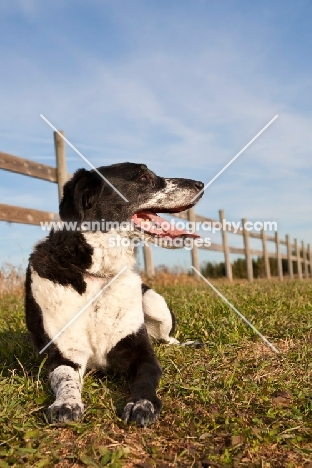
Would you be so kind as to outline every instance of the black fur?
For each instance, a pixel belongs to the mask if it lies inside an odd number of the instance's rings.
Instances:
[[[108,355],[108,362],[110,366],[128,374],[130,386],[130,396],[122,416],[125,421],[134,421],[139,425],[145,426],[156,418],[160,412],[162,404],[156,395],[156,389],[162,374],[161,368],[156,358],[144,325],[138,332],[130,335],[120,341]],[[153,404],[155,413],[147,408],[144,408],[141,402],[145,400]],[[140,402],[136,408],[134,406]]]
[[[49,340],[44,330],[43,324],[42,313],[40,308],[34,299],[31,290],[31,278],[30,267],[29,265],[26,272],[25,291],[25,300],[26,320],[26,324],[28,329],[31,334],[32,339],[37,350],[40,351],[49,341]]]
[[[65,221],[99,221],[103,220],[119,222],[128,221],[136,211],[150,208],[149,203],[155,193],[163,190],[166,184],[165,178],[158,176],[148,169],[145,164],[123,163],[99,167],[98,171],[126,197],[128,202],[124,201],[116,191],[101,178],[97,172],[79,169],[65,185],[63,198],[60,204],[60,218]],[[181,188],[185,188],[196,193],[204,187],[202,182],[186,179],[169,179]],[[197,201],[186,203],[185,207],[180,204],[171,209],[162,208],[161,213],[181,211],[194,205]]]
[[[176,328],[176,318],[173,312],[169,309],[171,315],[172,323],[172,327],[170,332],[169,335],[172,336],[175,334]]]
[[[30,263],[39,276],[60,284],[64,286],[72,286],[81,295],[86,289],[86,285],[83,279],[83,274],[85,270],[91,266],[93,249],[90,245],[86,243],[85,239],[80,232],[60,231],[55,232],[52,230],[47,238],[37,245],[30,257]]]
[[[151,289],[151,288],[144,283],[143,282],[141,286],[142,290],[142,294],[144,295],[147,291]]]

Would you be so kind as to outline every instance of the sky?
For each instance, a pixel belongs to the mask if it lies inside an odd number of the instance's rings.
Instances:
[[[312,245],[312,212],[311,195],[312,157],[311,72],[312,32],[311,28],[312,6],[310,1],[224,0],[104,0],[43,2],[38,0],[3,0],[0,4],[0,103],[0,151],[55,166],[53,131],[40,117],[41,113],[56,127],[65,131],[66,136],[96,167],[124,161],[143,163],[159,175],[169,177],[185,177],[208,182],[277,114],[277,119],[207,190],[196,208],[197,213],[218,220],[218,209],[224,209],[227,220],[276,221],[280,238],[287,234]],[[58,211],[57,185],[0,170],[0,203],[52,211]],[[25,266],[33,245],[45,235],[39,227],[0,222],[0,265],[6,262]],[[169,251],[157,248],[154,256],[156,265],[189,267],[191,253],[179,250]],[[67,145],[67,164],[69,173],[88,165]],[[201,250],[200,261],[223,261],[222,254]],[[230,245],[243,246],[241,237],[231,235]],[[211,236],[213,242],[220,242],[220,235]],[[260,248],[255,240],[251,247]]]

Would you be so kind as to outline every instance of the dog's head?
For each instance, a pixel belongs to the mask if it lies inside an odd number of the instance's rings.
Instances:
[[[164,233],[158,226],[163,220],[156,213],[177,213],[185,210],[195,205],[202,195],[203,183],[198,181],[180,178],[163,178],[150,171],[145,164],[126,163],[99,167],[97,171],[91,170],[79,169],[64,186],[64,194],[60,206],[60,216],[63,221],[75,221],[79,224],[83,222],[106,221],[121,223],[133,221],[134,225],[141,229],[144,221],[144,231],[152,237],[174,237],[174,230],[167,229]],[[146,222],[150,220],[150,228]],[[120,194],[129,201],[123,199]]]

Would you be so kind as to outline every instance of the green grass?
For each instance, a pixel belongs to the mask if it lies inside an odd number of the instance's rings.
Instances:
[[[23,312],[23,297],[7,295],[0,298],[0,468],[9,466],[50,467],[108,466],[113,467],[248,467],[312,467],[312,282],[307,280],[280,283],[259,281],[253,284],[215,282],[216,286],[280,351],[279,355],[274,354],[205,284],[156,288],[164,295],[178,319],[178,339],[202,339],[206,345],[202,350],[156,345],[156,351],[163,368],[163,376],[158,393],[164,405],[159,421],[149,428],[143,429],[125,425],[118,416],[127,396],[127,383],[123,376],[88,373],[82,394],[86,409],[84,420],[76,424],[49,427],[45,419],[45,409],[53,400],[47,381],[46,371],[40,364],[26,333]]]

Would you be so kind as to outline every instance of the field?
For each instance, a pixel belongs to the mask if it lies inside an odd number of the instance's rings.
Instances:
[[[158,393],[164,403],[161,417],[154,425],[146,429],[125,425],[118,417],[127,396],[127,384],[124,377],[90,372],[86,377],[83,394],[86,410],[83,422],[61,426],[49,426],[45,419],[45,409],[54,400],[46,381],[46,372],[33,350],[24,325],[22,292],[17,286],[8,291],[2,291],[0,309],[0,468],[9,466],[38,467],[139,467],[144,468],[189,467],[312,467],[312,284],[311,280],[276,282],[259,281],[251,284],[242,281],[231,284],[215,280],[214,285],[281,351],[279,355],[274,353],[203,282],[197,284],[188,278],[168,277],[164,280],[155,282],[154,287],[164,295],[178,318],[178,339],[201,339],[205,345],[202,349],[156,345],[156,351],[163,368],[163,376]]]

